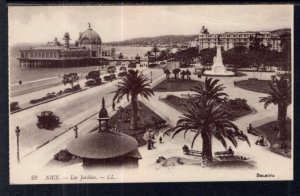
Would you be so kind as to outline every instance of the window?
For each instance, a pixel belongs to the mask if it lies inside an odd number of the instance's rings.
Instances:
[[[46,57],[45,56],[45,52],[42,52],[42,58]]]

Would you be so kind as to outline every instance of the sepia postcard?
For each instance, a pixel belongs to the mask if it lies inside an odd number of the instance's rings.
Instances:
[[[24,6],[8,5],[9,79],[9,165],[10,184],[120,183],[143,182],[192,182],[215,181],[262,181],[293,180],[293,154],[294,150],[293,131],[293,87],[294,83],[293,52],[293,5],[126,5],[70,6]]]

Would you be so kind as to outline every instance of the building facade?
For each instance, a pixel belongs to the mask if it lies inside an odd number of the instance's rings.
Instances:
[[[234,47],[238,45],[243,45],[241,46],[249,47],[254,38],[259,38],[264,45],[270,47],[271,50],[282,51],[282,45],[281,43],[283,34],[286,40],[291,38],[291,29],[280,29],[272,31],[261,31],[257,32],[253,31],[239,32],[226,32],[222,34],[210,34],[207,29],[203,25],[198,38],[198,45],[199,51],[206,48],[212,48],[216,47],[218,41],[218,37],[220,38],[222,47],[225,51]]]
[[[105,64],[110,60],[114,58],[115,52],[114,48],[106,49],[101,49],[102,41],[99,35],[89,25],[88,29],[82,33],[79,33],[79,38],[75,41],[75,45],[70,46],[70,41],[71,39],[69,33],[65,33],[63,39],[65,44],[61,44],[55,37],[54,41],[50,42],[43,46],[20,50],[20,58],[18,58],[20,63],[20,67],[30,68],[47,67],[65,67],[84,66],[101,65]]]

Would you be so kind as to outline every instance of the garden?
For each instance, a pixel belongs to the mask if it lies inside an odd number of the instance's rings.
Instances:
[[[282,139],[278,138],[278,131],[276,131],[276,127],[279,127],[278,122],[279,121],[273,121],[260,126],[255,128],[258,130],[264,135],[269,142],[270,144],[270,150],[276,153],[280,154],[284,156],[291,157],[291,120],[288,118],[286,122],[287,138],[284,140],[280,140]]]
[[[116,128],[118,132],[119,131],[132,136],[136,138],[139,144],[139,146],[145,145],[147,143],[146,142],[143,137],[144,137],[144,133],[149,129],[156,131],[166,126],[166,121],[159,116],[142,103],[138,101],[138,125],[137,130],[131,130],[130,128],[131,116],[131,105],[126,106],[125,108],[121,107],[119,107],[115,115],[112,116],[109,121],[109,128],[112,129]]]
[[[185,91],[189,91],[192,86],[196,86],[200,84],[203,84],[203,82],[194,80],[190,80],[184,79],[186,80],[179,79],[175,80],[172,78],[168,79],[166,79],[157,85],[153,88],[154,91],[163,92],[172,92]]]
[[[236,82],[236,86],[238,86],[240,88],[247,90],[261,93],[265,93],[265,92],[270,90],[270,86],[269,86],[272,81],[270,80],[259,80],[256,78],[249,78],[248,80],[244,80],[238,81]]]
[[[222,104],[223,102],[222,107],[224,107],[223,111],[227,111],[226,112],[229,116],[229,120],[234,120],[243,116],[253,113],[253,111],[247,103],[247,100],[238,98],[234,99],[228,99],[224,98]],[[164,102],[180,111],[184,112],[188,108],[189,108],[191,103],[196,101],[194,97],[192,95],[188,95],[188,98],[183,98],[173,95],[167,95],[166,98],[162,99]]]

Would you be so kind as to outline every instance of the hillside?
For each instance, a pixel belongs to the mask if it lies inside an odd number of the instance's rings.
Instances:
[[[148,46],[156,44],[165,45],[181,43],[185,43],[193,40],[199,36],[197,35],[165,35],[161,36],[153,37],[149,37],[135,38],[126,40],[118,42],[110,42],[104,43],[107,45],[131,45]]]

